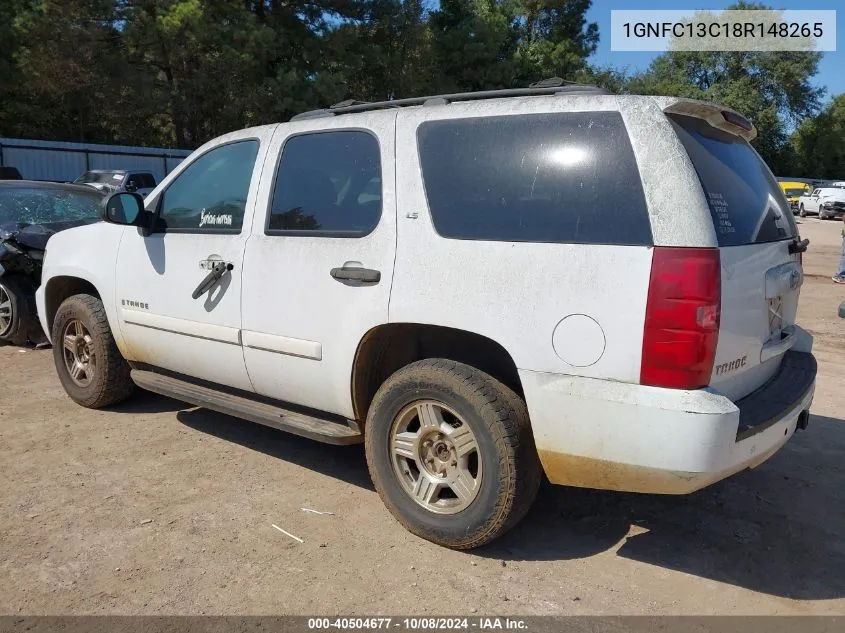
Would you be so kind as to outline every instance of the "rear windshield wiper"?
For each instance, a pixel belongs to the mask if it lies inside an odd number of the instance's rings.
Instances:
[[[810,240],[805,238],[799,241],[796,237],[790,244],[788,250],[790,254],[803,253],[807,251]]]

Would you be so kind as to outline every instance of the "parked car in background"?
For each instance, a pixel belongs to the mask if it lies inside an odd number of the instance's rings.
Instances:
[[[48,239],[56,232],[98,221],[103,194],[88,187],[64,184],[26,181],[0,181],[0,342],[18,344],[23,344],[28,340],[35,343],[45,340],[36,312],[34,298],[35,289],[40,285],[43,256]]]
[[[808,184],[800,182],[784,181],[780,181],[778,184],[789,202],[793,213],[797,213],[799,208],[799,200],[800,196],[804,195],[812,189]]]
[[[144,197],[154,189],[157,183],[153,173],[146,171],[108,170],[91,170],[86,172],[74,181],[74,184],[88,185],[107,193],[122,191],[134,192]]]
[[[820,219],[834,219],[841,218],[845,212],[845,188],[835,187],[826,187],[824,188],[817,188],[799,198],[799,216],[804,217],[811,214],[818,215]]]
[[[82,406],[99,408],[129,397],[134,385],[204,407],[333,444],[364,443],[371,478],[387,509],[414,534],[460,550],[483,545],[516,524],[529,511],[544,474],[554,484],[662,494],[686,494],[767,460],[808,422],[816,375],[811,336],[795,323],[802,281],[801,254],[807,247],[771,172],[749,143],[757,133],[747,118],[717,105],[679,98],[615,95],[595,87],[562,85],[349,105],[299,115],[289,122],[232,132],[197,149],[146,198],[124,192],[110,194],[102,222],[52,237],[36,302],[43,327],[50,333],[57,373],[68,395]]]
[[[20,171],[16,167],[6,166],[0,166],[0,180],[21,180],[22,178]]]

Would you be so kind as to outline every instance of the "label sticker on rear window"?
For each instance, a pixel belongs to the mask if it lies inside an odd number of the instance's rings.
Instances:
[[[716,230],[721,234],[729,234],[735,232],[736,229],[733,227],[728,210],[728,204],[724,197],[721,193],[711,192],[707,192],[709,206],[715,220]]]
[[[744,138],[711,126],[707,121],[690,116],[673,114],[669,118],[696,171],[705,194],[719,246],[739,246],[772,242],[795,238],[797,229],[788,203],[776,180],[760,157]]]

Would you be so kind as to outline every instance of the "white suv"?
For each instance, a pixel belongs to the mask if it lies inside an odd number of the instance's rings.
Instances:
[[[817,373],[809,336],[794,324],[807,241],[800,241],[789,206],[768,168],[747,142],[756,132],[744,117],[715,105],[676,98],[611,95],[590,87],[559,85],[533,89],[453,95],[370,104],[350,103],[298,116],[293,121],[230,133],[196,150],[146,198],[122,191],[108,198],[102,223],[62,232],[49,241],[37,306],[45,331],[51,333],[58,376],[71,398],[86,407],[103,407],[128,397],[134,386],[332,444],[364,442],[372,480],[389,510],[413,533],[452,548],[474,548],[501,534],[527,513],[544,473],[555,484],[654,493],[688,493],[766,460],[807,422]]]

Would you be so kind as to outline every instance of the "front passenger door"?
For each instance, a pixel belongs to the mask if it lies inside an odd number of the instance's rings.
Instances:
[[[144,236],[138,228],[126,227],[119,250],[116,277],[116,296],[120,325],[127,349],[121,350],[127,359],[213,382],[251,391],[252,387],[246,371],[240,340],[241,316],[241,275],[244,247],[250,231],[260,171],[274,128],[262,128],[229,135],[182,166],[163,191],[147,198],[147,209],[157,209],[158,225],[152,234]],[[230,268],[211,288],[196,298],[191,297],[216,262],[225,262]]]

